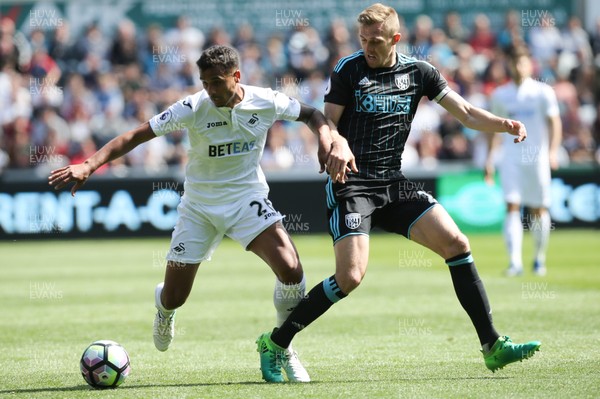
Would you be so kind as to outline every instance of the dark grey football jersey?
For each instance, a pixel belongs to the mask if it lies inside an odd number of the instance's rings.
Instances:
[[[430,64],[401,54],[397,54],[397,62],[393,67],[372,69],[367,64],[362,50],[339,60],[331,75],[328,90],[325,96],[325,102],[343,105],[345,109],[338,123],[339,133],[346,138],[355,156],[359,173],[355,178],[380,179],[402,179],[401,166],[402,154],[419,101],[424,96],[436,101],[441,100],[449,90],[448,85],[437,69]]]

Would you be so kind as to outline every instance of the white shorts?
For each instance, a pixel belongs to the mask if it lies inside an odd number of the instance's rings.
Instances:
[[[499,171],[500,179],[505,201],[508,203],[518,204],[536,208],[542,207],[549,208],[551,204],[551,194],[550,190],[551,178],[550,168],[546,165],[539,164],[521,165],[517,163],[511,163],[505,162],[499,165]]]
[[[178,219],[173,232],[171,243],[166,259],[170,261],[193,264],[208,260],[225,235],[237,241],[245,248],[262,232],[274,223],[283,219],[282,215],[272,207],[271,203],[265,195],[253,193],[253,194],[237,202],[220,205],[209,205],[191,202],[183,196],[178,208]]]

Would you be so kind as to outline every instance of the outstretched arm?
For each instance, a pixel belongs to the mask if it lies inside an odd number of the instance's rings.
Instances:
[[[149,121],[134,129],[122,134],[111,140],[93,155],[81,164],[69,165],[52,171],[49,177],[49,184],[58,190],[73,182],[75,183],[71,189],[71,193],[74,197],[76,191],[86,182],[90,175],[96,171],[101,166],[124,155],[139,145],[156,137],[150,126]]]
[[[339,140],[340,136],[343,139],[336,130],[335,125],[332,121],[327,119],[323,113],[311,106],[301,103],[301,108],[298,120],[306,123],[309,127],[318,137],[318,156],[320,167],[320,173],[327,171],[334,182],[338,182],[345,183],[347,172],[352,171],[357,172],[354,157],[345,140]]]
[[[499,117],[485,110],[472,105],[456,92],[451,91],[438,103],[462,123],[465,126],[471,129],[490,133],[505,132],[515,136],[514,141],[516,143],[522,142],[527,136],[526,128],[521,122]]]

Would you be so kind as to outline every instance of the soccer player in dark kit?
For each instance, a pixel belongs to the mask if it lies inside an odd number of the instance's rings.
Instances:
[[[508,336],[501,336],[493,325],[490,305],[482,282],[478,275],[468,240],[442,206],[430,195],[405,178],[401,170],[402,154],[419,101],[424,96],[440,105],[470,129],[488,132],[506,132],[514,136],[515,145],[525,140],[527,133],[522,122],[499,117],[472,105],[450,88],[437,69],[428,63],[397,53],[396,47],[401,35],[398,15],[394,9],[378,3],[367,8],[358,16],[361,50],[339,61],[332,72],[329,87],[325,97],[325,115],[336,124],[341,136],[346,139],[355,156],[358,173],[349,173],[345,183],[329,179],[326,187],[330,234],[333,239],[336,262],[335,274],[315,286],[297,306],[280,327],[261,335],[257,341],[263,379],[270,382],[282,382],[281,359],[285,359],[284,352],[295,335],[358,287],[366,272],[369,253],[369,233],[375,225],[386,231],[402,235],[430,249],[442,257],[448,266],[457,297],[475,327],[482,349],[485,365],[493,372],[510,363],[530,357],[542,345],[538,340],[516,345]],[[339,169],[339,165],[329,160],[327,167]]]

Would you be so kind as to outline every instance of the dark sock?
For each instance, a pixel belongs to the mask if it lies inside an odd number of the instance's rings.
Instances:
[[[449,267],[455,291],[460,303],[469,316],[477,332],[481,345],[487,345],[492,346],[499,336],[493,325],[491,310],[483,283],[479,277],[472,257],[470,252],[445,260]]]
[[[323,314],[335,303],[347,296],[342,292],[338,286],[334,276],[331,276],[315,286],[309,292],[299,303],[281,326],[272,333],[271,338],[274,343],[284,348],[287,348],[295,335]]]

